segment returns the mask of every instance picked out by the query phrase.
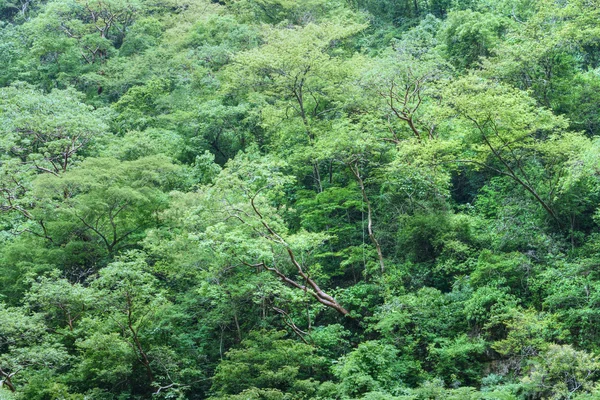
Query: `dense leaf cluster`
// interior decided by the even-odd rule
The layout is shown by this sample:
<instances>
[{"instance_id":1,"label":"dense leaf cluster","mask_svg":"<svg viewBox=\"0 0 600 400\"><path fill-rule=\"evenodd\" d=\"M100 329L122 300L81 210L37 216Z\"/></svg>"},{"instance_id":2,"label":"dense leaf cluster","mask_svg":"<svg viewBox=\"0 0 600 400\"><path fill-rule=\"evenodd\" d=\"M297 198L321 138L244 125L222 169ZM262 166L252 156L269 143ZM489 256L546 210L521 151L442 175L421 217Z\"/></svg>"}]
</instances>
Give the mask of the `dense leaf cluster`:
<instances>
[{"instance_id":1,"label":"dense leaf cluster","mask_svg":"<svg viewBox=\"0 0 600 400\"><path fill-rule=\"evenodd\" d=\"M63 400L172 399L365 400L392 399L596 399L600 394L600 4L595 0L0 0L0 399Z\"/></svg>"}]
</instances>

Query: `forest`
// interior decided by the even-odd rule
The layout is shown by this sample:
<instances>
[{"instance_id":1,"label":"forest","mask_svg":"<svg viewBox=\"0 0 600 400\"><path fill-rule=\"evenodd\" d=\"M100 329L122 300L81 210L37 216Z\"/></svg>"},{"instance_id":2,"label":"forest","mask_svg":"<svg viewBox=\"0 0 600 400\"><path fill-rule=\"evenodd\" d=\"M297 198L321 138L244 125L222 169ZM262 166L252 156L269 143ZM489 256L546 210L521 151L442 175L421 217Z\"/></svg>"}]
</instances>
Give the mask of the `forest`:
<instances>
[{"instance_id":1,"label":"forest","mask_svg":"<svg viewBox=\"0 0 600 400\"><path fill-rule=\"evenodd\" d=\"M0 0L0 400L133 400L138 399L283 400L477 400L600 400L600 0Z\"/></svg>"}]
</instances>

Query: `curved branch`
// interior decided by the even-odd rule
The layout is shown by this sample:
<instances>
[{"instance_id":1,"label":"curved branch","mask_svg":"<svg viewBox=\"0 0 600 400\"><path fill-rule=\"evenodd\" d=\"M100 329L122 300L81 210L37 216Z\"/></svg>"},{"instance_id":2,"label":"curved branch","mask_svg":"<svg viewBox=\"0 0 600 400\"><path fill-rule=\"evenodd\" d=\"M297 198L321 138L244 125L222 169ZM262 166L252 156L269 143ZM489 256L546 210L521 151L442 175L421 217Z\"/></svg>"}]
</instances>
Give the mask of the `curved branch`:
<instances>
[{"instance_id":1,"label":"curved branch","mask_svg":"<svg viewBox=\"0 0 600 400\"><path fill-rule=\"evenodd\" d=\"M282 281L290 286L297 288L311 294L317 301L326 306L334 309L345 316L350 313L331 296L321 289L317 283L303 270L302 266L297 260L293 251L287 242L264 220L263 216L257 208L254 202L257 193L251 199L252 208L264 227L270 235L263 235L268 239L284 246L291 262L296 268L297 272L307 284L303 285L288 277L274 266L269 268L265 263L253 264L243 263L247 265L255 267L261 266L278 276Z\"/></svg>"}]
</instances>

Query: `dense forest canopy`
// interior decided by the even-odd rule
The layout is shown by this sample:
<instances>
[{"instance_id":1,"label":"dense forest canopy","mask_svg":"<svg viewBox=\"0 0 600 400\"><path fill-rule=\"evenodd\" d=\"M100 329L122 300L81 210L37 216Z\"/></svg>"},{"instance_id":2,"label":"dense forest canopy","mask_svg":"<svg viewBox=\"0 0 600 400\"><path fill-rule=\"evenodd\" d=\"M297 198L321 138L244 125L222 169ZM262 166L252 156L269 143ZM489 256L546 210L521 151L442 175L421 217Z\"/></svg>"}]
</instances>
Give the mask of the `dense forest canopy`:
<instances>
[{"instance_id":1,"label":"dense forest canopy","mask_svg":"<svg viewBox=\"0 0 600 400\"><path fill-rule=\"evenodd\" d=\"M591 0L0 0L0 400L251 399L279 400L388 399L599 399L600 387L600 1Z\"/></svg>"}]
</instances>

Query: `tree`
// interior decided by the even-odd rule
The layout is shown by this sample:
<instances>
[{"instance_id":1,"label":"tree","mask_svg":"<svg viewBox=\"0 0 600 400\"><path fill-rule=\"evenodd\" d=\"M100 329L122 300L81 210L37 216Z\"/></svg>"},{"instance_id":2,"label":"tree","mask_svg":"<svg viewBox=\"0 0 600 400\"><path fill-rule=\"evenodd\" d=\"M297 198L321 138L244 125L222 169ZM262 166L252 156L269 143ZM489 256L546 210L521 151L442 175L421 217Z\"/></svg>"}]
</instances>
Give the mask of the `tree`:
<instances>
[{"instance_id":1,"label":"tree","mask_svg":"<svg viewBox=\"0 0 600 400\"><path fill-rule=\"evenodd\" d=\"M336 109L334 99L340 88L335 82L341 82L347 74L340 59L331 55L331 44L344 39L364 29L364 25L352 22L345 25L329 23L325 24L310 24L304 27L295 27L284 29L269 29L264 38L265 44L261 47L240 53L234 58L235 63L227 74L230 78L229 88L244 88L260 91L269 102L273 102L275 107L267 107L272 119L286 121L291 111L297 119L291 119L292 126L290 130L296 134L303 131L304 139L294 137L292 141L302 143L310 148L313 144L317 134L316 125L319 120ZM323 191L319 169L316 160L312 160L313 178L317 191ZM282 137L284 144L288 139ZM301 128L294 124L301 123Z\"/></svg>"},{"instance_id":2,"label":"tree","mask_svg":"<svg viewBox=\"0 0 600 400\"><path fill-rule=\"evenodd\" d=\"M0 207L4 211L16 211L28 219L34 219L30 211L38 202L31 195L31 181L35 175L49 174L57 177L67 171L85 155L93 154L106 132L105 115L101 110L95 110L82 102L82 96L72 89L58 90L45 94L28 85L20 84L0 90L0 132L2 136L0 147L2 154L1 189L3 202ZM38 221L42 226L44 221Z\"/></svg>"},{"instance_id":3,"label":"tree","mask_svg":"<svg viewBox=\"0 0 600 400\"><path fill-rule=\"evenodd\" d=\"M326 239L323 235L300 232L295 235L287 235L285 227L268 204L269 197L279 195L291 178L278 171L279 167L278 163L270 164L251 164L251 159L239 155L234 161L230 162L217 179L215 185L217 192L210 194L220 196L225 207L220 211L225 213L223 220L216 224L211 233L217 233L227 226L222 221L235 221L242 224L238 239L232 242L229 238L221 243L223 252L239 259L241 263L259 270L264 269L271 272L286 284L310 294L320 303L337 311L344 316L349 312L317 284L298 253L307 252ZM236 242L241 237L246 237L247 243L244 247L248 248L249 252L245 254L236 250ZM301 279L296 279L278 266L281 261L293 267L293 274L299 275ZM256 157L255 153L249 157ZM263 170L256 169L263 166ZM247 247L251 243L255 246Z\"/></svg>"},{"instance_id":4,"label":"tree","mask_svg":"<svg viewBox=\"0 0 600 400\"><path fill-rule=\"evenodd\" d=\"M40 277L31 283L31 287L26 296L26 301L29 309L39 313L45 317L48 326L54 329L68 328L69 331L73 332L76 324L83 318L97 300L94 293L88 288L79 283L72 284L65 279L59 277L59 271L56 270L45 276Z\"/></svg>"},{"instance_id":5,"label":"tree","mask_svg":"<svg viewBox=\"0 0 600 400\"><path fill-rule=\"evenodd\" d=\"M71 43L77 43L80 55L86 63L91 64L104 61L115 47L119 48L125 37L127 28L132 24L142 5L134 0L96 0L91 1L57 2L51 7L46 7L46 13L39 16L40 21L46 22L46 26L42 28L47 33L52 33L57 36L70 39Z\"/></svg>"},{"instance_id":6,"label":"tree","mask_svg":"<svg viewBox=\"0 0 600 400\"><path fill-rule=\"evenodd\" d=\"M536 159L535 155L540 153L540 145L542 141L554 135L560 135L561 131L567 127L567 123L563 118L555 116L547 110L536 107L532 99L523 92L472 75L456 82L446 90L446 100L460 116L460 128L464 132L457 132L466 144L466 159L461 161L492 170L511 179L532 195L536 201L560 227L561 221L552 204L553 185L556 185L556 178L550 175L548 193L541 193L538 188L538 184L533 177L536 173L535 169L545 167L544 160L549 166L553 160Z\"/></svg>"},{"instance_id":7,"label":"tree","mask_svg":"<svg viewBox=\"0 0 600 400\"><path fill-rule=\"evenodd\" d=\"M284 332L255 332L241 343L241 347L229 351L226 358L219 365L216 371L212 389L218 399L241 393L250 396L254 390L265 395L270 392L294 394L296 396L313 396L317 390L318 384L312 377L313 373L324 367L322 358L315 354L315 350L312 346L284 338Z\"/></svg>"},{"instance_id":8,"label":"tree","mask_svg":"<svg viewBox=\"0 0 600 400\"><path fill-rule=\"evenodd\" d=\"M159 223L159 213L168 205L168 198L165 191L178 183L178 168L163 156L154 156L123 162L110 158L88 158L77 168L58 176L49 174L36 179L34 192L37 197L44 200L35 212L36 217L49 223L47 230L50 241L59 243L76 239L85 241L93 238L103 246L107 254L113 256L118 248L126 247L131 236L142 235L146 229Z\"/></svg>"},{"instance_id":9,"label":"tree","mask_svg":"<svg viewBox=\"0 0 600 400\"><path fill-rule=\"evenodd\" d=\"M400 390L403 384L402 369L402 361L399 361L398 350L389 344L385 344L375 341L365 341L350 353L340 359L334 370L335 375L340 379L341 390L347 395L354 396L361 395L366 393L379 391L394 394Z\"/></svg>"},{"instance_id":10,"label":"tree","mask_svg":"<svg viewBox=\"0 0 600 400\"><path fill-rule=\"evenodd\" d=\"M91 336L85 344L87 352L95 352L92 343L96 340L102 340L102 333L110 335L117 332L118 338L126 343L129 347L135 360L140 364L146 376L146 385L149 386L155 383L155 368L152 364L151 356L143 338L147 325L160 310L168 303L158 290L155 278L144 270L144 263L140 254L130 253L129 254L100 271L99 276L92 284L92 288L98 291L99 300L95 306L109 315L111 328L99 333L99 337Z\"/></svg>"},{"instance_id":11,"label":"tree","mask_svg":"<svg viewBox=\"0 0 600 400\"><path fill-rule=\"evenodd\" d=\"M442 32L443 42L445 46L445 51L450 62L457 68L464 69L476 67L482 58L491 56L499 42L500 37L508 24L507 20L489 12L485 14L467 9L463 11L454 11L449 14Z\"/></svg>"},{"instance_id":12,"label":"tree","mask_svg":"<svg viewBox=\"0 0 600 400\"><path fill-rule=\"evenodd\" d=\"M583 351L578 351L567 345L558 345L554 344L549 346L548 350L537 358L528 376L523 378L524 384L532 386L532 392L550 399L569 399L579 393L595 393L597 388L593 381L595 376L598 372L600 365L594 356Z\"/></svg>"},{"instance_id":13,"label":"tree","mask_svg":"<svg viewBox=\"0 0 600 400\"><path fill-rule=\"evenodd\" d=\"M23 309L7 307L1 303L0 312L3 323L0 329L0 391L4 386L14 393L17 389L17 382L26 382L33 372L42 370L49 371L59 368L67 362L68 356L62 346L54 341L52 337L48 334L39 314L29 314Z\"/></svg>"},{"instance_id":14,"label":"tree","mask_svg":"<svg viewBox=\"0 0 600 400\"><path fill-rule=\"evenodd\" d=\"M429 15L416 27L408 31L378 58L367 64L363 76L359 82L366 95L362 101L370 113L382 119L373 121L392 135L384 140L398 144L411 136L419 142L437 137L436 129L439 122L436 117L437 87L451 77L452 69L437 49L438 45L435 34L442 22Z\"/></svg>"}]
</instances>

